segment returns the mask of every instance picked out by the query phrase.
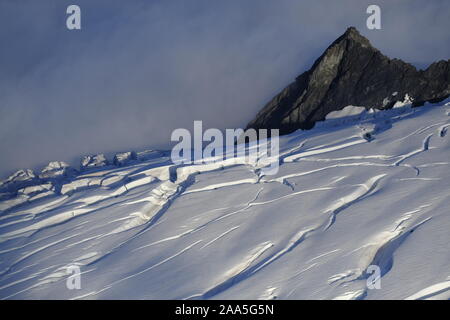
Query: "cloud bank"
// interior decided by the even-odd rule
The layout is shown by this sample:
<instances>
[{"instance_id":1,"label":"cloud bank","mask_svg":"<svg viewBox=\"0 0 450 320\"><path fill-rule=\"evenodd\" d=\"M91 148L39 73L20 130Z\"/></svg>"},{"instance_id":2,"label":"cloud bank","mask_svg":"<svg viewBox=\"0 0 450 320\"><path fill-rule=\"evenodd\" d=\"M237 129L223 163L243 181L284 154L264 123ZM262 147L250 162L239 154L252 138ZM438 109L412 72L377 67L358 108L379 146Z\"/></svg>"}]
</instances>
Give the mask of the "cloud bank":
<instances>
[{"instance_id":1,"label":"cloud bank","mask_svg":"<svg viewBox=\"0 0 450 320\"><path fill-rule=\"evenodd\" d=\"M310 66L326 47L350 25L356 26L373 44L388 56L400 58L422 68L434 61L450 58L450 23L448 17L450 1L377 1L382 11L382 30L372 31L366 28L366 8L373 1L345 0L338 1L324 0L308 1L288 0L168 1L120 0L24 1L2 1L0 5L0 37L2 44L0 57L0 177L20 168L37 168L52 160L77 161L81 155L102 152L106 153L149 148L169 148L171 131L176 128L192 128L193 120L204 120L204 127L228 128L243 127L272 96ZM66 7L74 2L82 9L82 31L66 30Z\"/></svg>"}]
</instances>

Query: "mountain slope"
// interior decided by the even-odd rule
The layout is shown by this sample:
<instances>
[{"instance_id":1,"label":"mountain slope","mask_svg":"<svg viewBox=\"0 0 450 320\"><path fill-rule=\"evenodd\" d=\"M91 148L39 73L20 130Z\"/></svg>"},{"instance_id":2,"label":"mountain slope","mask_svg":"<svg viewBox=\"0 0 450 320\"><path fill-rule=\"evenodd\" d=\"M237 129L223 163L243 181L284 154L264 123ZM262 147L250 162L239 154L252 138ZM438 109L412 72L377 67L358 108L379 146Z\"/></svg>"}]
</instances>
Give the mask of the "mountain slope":
<instances>
[{"instance_id":1,"label":"mountain slope","mask_svg":"<svg viewBox=\"0 0 450 320\"><path fill-rule=\"evenodd\" d=\"M381 112L373 110L342 117L338 114L309 131L300 131L281 137L280 171L275 176L261 176L257 167L240 164L240 160L204 165L174 166L163 156L119 167L106 167L78 175L61 187L68 192L26 197L19 201L15 198L0 201L0 298L7 299L92 299L96 298L167 299L415 299L450 299L450 218L449 214L450 140L447 131L450 125L450 104L434 106L428 105L421 108L401 107ZM81 267L81 290L67 290L67 266ZM368 290L366 284L370 264L381 268L381 289Z\"/></svg>"},{"instance_id":2,"label":"mountain slope","mask_svg":"<svg viewBox=\"0 0 450 320\"><path fill-rule=\"evenodd\" d=\"M396 102L411 98L416 106L422 105L427 101L438 102L450 96L450 60L433 63L424 71L418 70L413 66L398 59L390 59L375 48L354 27L350 27L346 32L328 47L321 57L317 59L311 69L297 77L295 81L285 88L266 105L248 125L247 128L279 128L282 134L289 133L299 129L310 129L318 121L324 120L328 113L339 110L349 105L380 109L388 109L393 107Z\"/></svg>"}]
</instances>

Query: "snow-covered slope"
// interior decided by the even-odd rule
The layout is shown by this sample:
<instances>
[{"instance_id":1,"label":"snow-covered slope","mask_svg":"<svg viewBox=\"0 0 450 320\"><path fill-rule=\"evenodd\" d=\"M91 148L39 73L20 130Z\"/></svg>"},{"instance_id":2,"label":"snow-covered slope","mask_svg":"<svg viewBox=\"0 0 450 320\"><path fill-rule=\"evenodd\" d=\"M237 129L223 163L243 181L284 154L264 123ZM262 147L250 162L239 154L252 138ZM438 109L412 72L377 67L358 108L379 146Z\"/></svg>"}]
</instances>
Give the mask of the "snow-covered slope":
<instances>
[{"instance_id":1,"label":"snow-covered slope","mask_svg":"<svg viewBox=\"0 0 450 320\"><path fill-rule=\"evenodd\" d=\"M206 165L173 166L168 158L160 157L120 167L108 167L76 176L58 192L34 190L36 194L1 200L0 206L0 297L4 299L42 298L73 299L114 299L118 298L149 299L404 299L450 299L450 135L446 132L450 124L450 103L414 109L403 107L381 112L364 112L342 118L336 115L309 131L299 131L280 138L281 158L279 172L273 176L262 176L257 168L241 164L237 161ZM67 267L74 265L81 267L81 290L66 288ZM379 265L382 276L380 289L367 289L367 267Z\"/></svg>"}]
</instances>

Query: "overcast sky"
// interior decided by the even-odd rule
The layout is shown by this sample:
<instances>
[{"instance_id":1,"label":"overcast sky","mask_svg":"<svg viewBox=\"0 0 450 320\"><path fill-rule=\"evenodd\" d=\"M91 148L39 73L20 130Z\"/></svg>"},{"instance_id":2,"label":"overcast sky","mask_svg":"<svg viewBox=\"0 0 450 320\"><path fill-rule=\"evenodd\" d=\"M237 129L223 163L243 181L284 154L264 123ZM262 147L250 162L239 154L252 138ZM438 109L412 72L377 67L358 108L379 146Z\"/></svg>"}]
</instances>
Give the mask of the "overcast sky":
<instances>
[{"instance_id":1,"label":"overcast sky","mask_svg":"<svg viewBox=\"0 0 450 320\"><path fill-rule=\"evenodd\" d=\"M229 128L243 127L271 97L309 67L328 45L351 25L356 26L373 44L388 56L400 58L421 68L436 60L450 58L450 1L397 0L393 1L329 0L192 0L168 1L146 0L0 0L0 178L19 168L39 168L52 159L73 162L84 154L169 147L171 131L176 128L192 128L194 120L204 120L204 127ZM69 31L66 27L66 7L71 4L80 5L82 12L82 31ZM366 25L368 4L379 4L382 11L382 30L367 30Z\"/></svg>"}]
</instances>

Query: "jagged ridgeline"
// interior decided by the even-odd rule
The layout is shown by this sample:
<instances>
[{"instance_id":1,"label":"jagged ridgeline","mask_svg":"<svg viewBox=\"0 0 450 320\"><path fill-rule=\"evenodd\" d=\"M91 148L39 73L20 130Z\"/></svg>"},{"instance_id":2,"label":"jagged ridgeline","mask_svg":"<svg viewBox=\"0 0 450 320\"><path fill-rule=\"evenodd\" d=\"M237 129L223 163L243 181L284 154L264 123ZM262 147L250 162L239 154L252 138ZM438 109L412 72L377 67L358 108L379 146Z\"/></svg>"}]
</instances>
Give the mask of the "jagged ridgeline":
<instances>
[{"instance_id":1,"label":"jagged ridgeline","mask_svg":"<svg viewBox=\"0 0 450 320\"><path fill-rule=\"evenodd\" d=\"M299 129L311 129L317 121L322 121L328 113L340 110L349 105L380 109L391 109L396 102L410 99L414 106L420 106L427 102L439 102L447 98L450 94L450 60L432 63L426 70L417 70L414 66L399 59L390 59L372 46L368 39L362 36L355 27L349 27L343 35L333 42L315 62L311 69L298 76L295 80L272 99L247 126L247 128L262 129L280 129L280 134L286 134Z\"/></svg>"}]
</instances>

